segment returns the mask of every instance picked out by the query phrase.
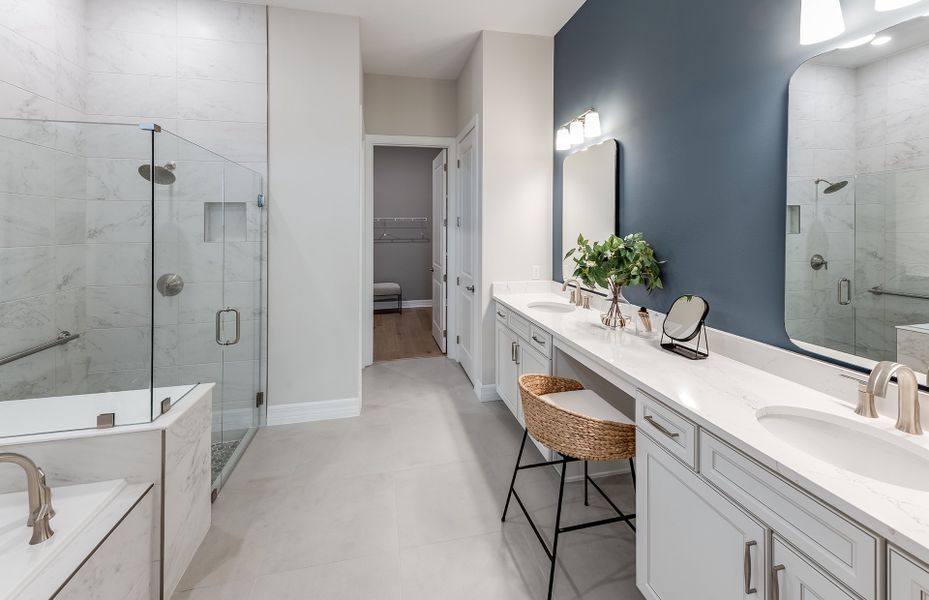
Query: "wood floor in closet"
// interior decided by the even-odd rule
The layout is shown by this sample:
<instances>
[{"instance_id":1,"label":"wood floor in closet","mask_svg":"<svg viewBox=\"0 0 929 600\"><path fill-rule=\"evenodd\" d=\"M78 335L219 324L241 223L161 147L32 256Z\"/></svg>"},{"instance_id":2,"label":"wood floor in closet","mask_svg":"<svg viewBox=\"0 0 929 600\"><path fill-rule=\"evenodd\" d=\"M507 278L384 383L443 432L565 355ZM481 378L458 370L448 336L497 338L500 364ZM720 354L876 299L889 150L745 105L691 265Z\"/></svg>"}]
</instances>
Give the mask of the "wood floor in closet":
<instances>
[{"instance_id":1,"label":"wood floor in closet","mask_svg":"<svg viewBox=\"0 0 929 600\"><path fill-rule=\"evenodd\" d=\"M432 336L431 327L431 308L406 308L401 313L391 312L376 312L374 316L374 361L382 361L422 357L441 356L442 352Z\"/></svg>"}]
</instances>

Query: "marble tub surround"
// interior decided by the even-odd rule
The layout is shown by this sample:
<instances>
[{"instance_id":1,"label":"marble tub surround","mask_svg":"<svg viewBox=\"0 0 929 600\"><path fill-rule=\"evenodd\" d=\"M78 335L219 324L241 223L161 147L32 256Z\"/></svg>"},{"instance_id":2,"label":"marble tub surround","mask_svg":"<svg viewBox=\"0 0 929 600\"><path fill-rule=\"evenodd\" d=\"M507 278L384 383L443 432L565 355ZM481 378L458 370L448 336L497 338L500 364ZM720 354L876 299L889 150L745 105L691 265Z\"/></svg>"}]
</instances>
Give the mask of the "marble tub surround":
<instances>
[{"instance_id":1,"label":"marble tub surround","mask_svg":"<svg viewBox=\"0 0 929 600\"><path fill-rule=\"evenodd\" d=\"M926 374L929 369L929 323L900 326L896 326L896 344L898 360L905 364L912 365L915 370Z\"/></svg>"},{"instance_id":2,"label":"marble tub surround","mask_svg":"<svg viewBox=\"0 0 929 600\"><path fill-rule=\"evenodd\" d=\"M581 362L627 393L643 390L774 471L919 558L929 561L929 522L924 518L929 510L929 492L900 487L866 478L813 458L773 436L757 421L756 412L768 406L800 407L855 420L929 450L929 436L911 436L895 430L896 399L879 400L880 419L873 420L855 416L856 386L851 380L839 384L838 367L713 330L709 331L710 358L693 362L659 349L657 339L645 339L628 332L608 331L600 325L597 312L580 310L564 314L542 313L527 306L534 301L566 301L559 284L494 284L494 299L553 335L555 349ZM817 378L823 381L819 390L804 384ZM927 414L925 395L921 393L923 419Z\"/></svg>"},{"instance_id":3,"label":"marble tub surround","mask_svg":"<svg viewBox=\"0 0 929 600\"><path fill-rule=\"evenodd\" d=\"M151 484L132 484L120 479L52 488L52 496L57 513L53 520L55 533L47 542L29 547L27 530L21 523L26 500L24 492L12 492L0 495L0 520L3 524L0 540L0 597L21 600L50 598L72 578L98 546L136 506L144 498L150 499L143 507L143 519L151 519ZM151 528L137 531L132 550L144 558L150 553L149 539ZM127 574L131 583L126 586L127 591L133 584L132 579L137 578L150 583L150 558L145 561L146 568L139 572ZM150 599L152 591L149 583L144 597Z\"/></svg>"},{"instance_id":4,"label":"marble tub surround","mask_svg":"<svg viewBox=\"0 0 929 600\"><path fill-rule=\"evenodd\" d=\"M151 565L152 577L160 593L163 584L167 593L173 588L202 539L210 525L210 428L213 384L200 384L153 422L98 430L84 430L0 439L0 451L20 453L30 457L45 470L49 483L53 486L123 479L133 484L154 485L152 492L157 506L150 525L152 533ZM0 492L24 490L25 479L13 469L2 469L0 473Z\"/></svg>"}]
</instances>

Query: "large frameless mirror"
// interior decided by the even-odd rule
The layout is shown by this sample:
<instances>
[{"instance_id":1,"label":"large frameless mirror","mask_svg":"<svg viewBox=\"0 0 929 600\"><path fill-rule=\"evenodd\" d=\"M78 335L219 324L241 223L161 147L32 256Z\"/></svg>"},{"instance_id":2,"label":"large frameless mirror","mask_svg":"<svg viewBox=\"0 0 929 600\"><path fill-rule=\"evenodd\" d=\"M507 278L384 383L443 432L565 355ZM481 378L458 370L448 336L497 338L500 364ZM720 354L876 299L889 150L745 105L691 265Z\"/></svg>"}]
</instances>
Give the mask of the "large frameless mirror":
<instances>
[{"instance_id":1,"label":"large frameless mirror","mask_svg":"<svg viewBox=\"0 0 929 600\"><path fill-rule=\"evenodd\" d=\"M617 231L616 211L617 143L615 139L609 139L565 157L563 168L562 226L563 236L561 256L577 246L578 235L582 233L587 240L602 242ZM574 271L575 266L572 258L564 259L562 271L565 279Z\"/></svg>"},{"instance_id":2,"label":"large frameless mirror","mask_svg":"<svg viewBox=\"0 0 929 600\"><path fill-rule=\"evenodd\" d=\"M791 79L789 98L788 173L786 212L786 331L793 342L805 351L868 368L881 359L902 362L925 374L929 365L929 18L920 17L856 41L858 45L840 48L815 57L800 67Z\"/></svg>"}]
</instances>

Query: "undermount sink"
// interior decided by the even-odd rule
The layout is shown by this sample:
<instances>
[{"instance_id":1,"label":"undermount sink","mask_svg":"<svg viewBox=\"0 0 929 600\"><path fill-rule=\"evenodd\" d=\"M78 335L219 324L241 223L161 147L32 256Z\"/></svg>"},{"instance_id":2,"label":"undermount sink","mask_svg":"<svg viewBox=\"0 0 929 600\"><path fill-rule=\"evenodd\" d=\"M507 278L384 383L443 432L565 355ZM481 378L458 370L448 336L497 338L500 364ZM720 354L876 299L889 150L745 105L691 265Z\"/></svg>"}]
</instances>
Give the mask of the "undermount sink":
<instances>
[{"instance_id":1,"label":"undermount sink","mask_svg":"<svg viewBox=\"0 0 929 600\"><path fill-rule=\"evenodd\" d=\"M548 301L540 301L538 302L532 302L528 304L528 308L538 310L542 312L557 313L567 313L575 311L575 306L568 303Z\"/></svg>"},{"instance_id":2,"label":"undermount sink","mask_svg":"<svg viewBox=\"0 0 929 600\"><path fill-rule=\"evenodd\" d=\"M813 410L796 407L773 406L760 409L756 414L759 423L772 434L792 447L808 455L837 467L871 479L906 488L929 491L929 450L904 438L865 422Z\"/></svg>"}]
</instances>

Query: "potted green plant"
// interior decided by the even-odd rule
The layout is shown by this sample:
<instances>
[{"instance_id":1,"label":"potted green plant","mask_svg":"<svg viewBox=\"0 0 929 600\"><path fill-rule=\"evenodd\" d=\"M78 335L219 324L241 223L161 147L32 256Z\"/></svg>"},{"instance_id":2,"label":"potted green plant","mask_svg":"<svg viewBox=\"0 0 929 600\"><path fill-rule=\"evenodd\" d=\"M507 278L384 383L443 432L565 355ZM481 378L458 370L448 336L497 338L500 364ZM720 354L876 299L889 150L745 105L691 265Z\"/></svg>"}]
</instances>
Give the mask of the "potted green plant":
<instances>
[{"instance_id":1,"label":"potted green plant","mask_svg":"<svg viewBox=\"0 0 929 600\"><path fill-rule=\"evenodd\" d=\"M610 303L607 310L601 317L604 324L613 328L625 326L625 319L620 310L621 291L624 286L644 285L649 292L662 286L660 275L660 263L656 258L652 247L645 239L643 233L634 233L621 238L613 234L603 242L592 242L579 235L577 241L577 247L566 252L565 259L572 258L576 266L573 275L589 288L599 287L608 290Z\"/></svg>"}]
</instances>

